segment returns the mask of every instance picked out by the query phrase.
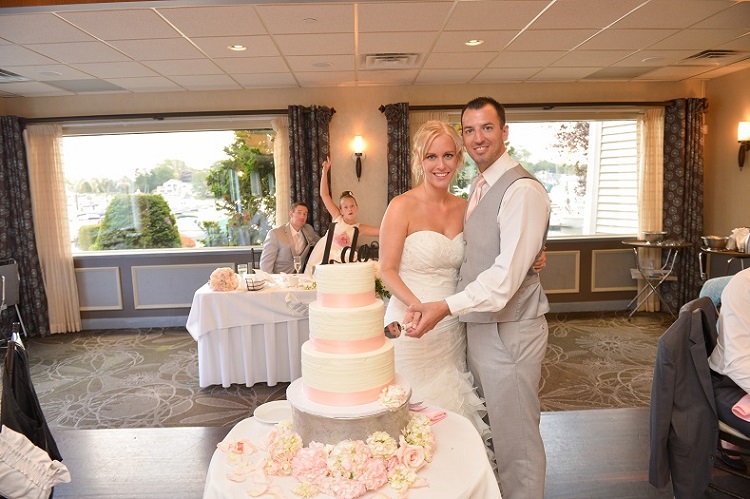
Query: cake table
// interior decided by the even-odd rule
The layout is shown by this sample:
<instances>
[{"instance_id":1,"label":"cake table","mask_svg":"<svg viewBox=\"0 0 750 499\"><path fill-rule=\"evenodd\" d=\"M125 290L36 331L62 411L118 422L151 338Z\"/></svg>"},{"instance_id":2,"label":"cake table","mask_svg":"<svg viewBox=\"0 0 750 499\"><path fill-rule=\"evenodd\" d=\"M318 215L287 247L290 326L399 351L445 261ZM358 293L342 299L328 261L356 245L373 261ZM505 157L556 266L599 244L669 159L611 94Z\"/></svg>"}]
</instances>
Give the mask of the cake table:
<instances>
[{"instance_id":1,"label":"cake table","mask_svg":"<svg viewBox=\"0 0 750 499\"><path fill-rule=\"evenodd\" d=\"M491 469L481 438L469 420L458 414L448 412L446 418L432 426L437 449L432 462L428 464L418 472L419 477L427 479L428 487L409 489L409 499L459 498L486 499L500 499L501 495L494 475ZM249 497L246 492L250 487L250 482L239 483L230 481L226 476L231 470L226 454L216 449L208 467L203 499L232 499L240 497ZM273 425L261 422L253 416L240 422L227 434L225 441L234 441L245 438L260 446ZM298 482L292 477L272 476L273 484L281 487L288 498L298 498L291 491ZM381 493L388 497L396 498L397 492L386 485L377 491L369 492L361 497L366 499ZM329 496L321 494L314 497L321 499L329 499Z\"/></svg>"}]
</instances>

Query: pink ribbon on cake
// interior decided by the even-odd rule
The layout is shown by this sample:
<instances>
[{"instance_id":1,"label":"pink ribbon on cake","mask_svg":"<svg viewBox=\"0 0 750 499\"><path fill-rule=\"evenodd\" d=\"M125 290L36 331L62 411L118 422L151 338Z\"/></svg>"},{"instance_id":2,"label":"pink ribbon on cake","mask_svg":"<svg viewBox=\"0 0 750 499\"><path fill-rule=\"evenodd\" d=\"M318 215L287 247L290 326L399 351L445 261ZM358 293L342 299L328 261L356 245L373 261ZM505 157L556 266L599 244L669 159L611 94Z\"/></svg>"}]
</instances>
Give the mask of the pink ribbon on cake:
<instances>
[{"instance_id":1,"label":"pink ribbon on cake","mask_svg":"<svg viewBox=\"0 0 750 499\"><path fill-rule=\"evenodd\" d=\"M375 299L375 290L362 293L352 294L336 294L317 292L317 300L320 305L324 307L337 308L360 307L372 304Z\"/></svg>"},{"instance_id":2,"label":"pink ribbon on cake","mask_svg":"<svg viewBox=\"0 0 750 499\"><path fill-rule=\"evenodd\" d=\"M331 340L316 338L310 338L310 342L312 347L319 352L343 354L368 352L376 350L382 347L385 342L385 335L357 340Z\"/></svg>"},{"instance_id":3,"label":"pink ribbon on cake","mask_svg":"<svg viewBox=\"0 0 750 499\"><path fill-rule=\"evenodd\" d=\"M358 392L342 393L326 391L313 388L303 383L303 395L313 402L331 406L348 406L365 404L376 401L384 388L394 383L392 379L391 381L379 387L368 390Z\"/></svg>"}]
</instances>

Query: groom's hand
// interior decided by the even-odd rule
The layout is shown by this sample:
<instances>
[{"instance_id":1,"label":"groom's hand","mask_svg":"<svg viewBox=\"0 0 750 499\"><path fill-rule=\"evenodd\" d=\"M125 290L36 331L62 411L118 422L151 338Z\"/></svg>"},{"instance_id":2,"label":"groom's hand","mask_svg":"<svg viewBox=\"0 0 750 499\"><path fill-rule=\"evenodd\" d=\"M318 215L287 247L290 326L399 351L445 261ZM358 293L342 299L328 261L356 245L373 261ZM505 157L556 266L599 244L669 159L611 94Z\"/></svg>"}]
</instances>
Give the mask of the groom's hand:
<instances>
[{"instance_id":1,"label":"groom's hand","mask_svg":"<svg viewBox=\"0 0 750 499\"><path fill-rule=\"evenodd\" d=\"M420 338L425 334L433 329L438 322L450 314L450 310L444 299L443 301L414 304L407 309L407 314L412 312L419 322L415 323L412 321L411 327L406 330L406 335L413 337Z\"/></svg>"}]
</instances>

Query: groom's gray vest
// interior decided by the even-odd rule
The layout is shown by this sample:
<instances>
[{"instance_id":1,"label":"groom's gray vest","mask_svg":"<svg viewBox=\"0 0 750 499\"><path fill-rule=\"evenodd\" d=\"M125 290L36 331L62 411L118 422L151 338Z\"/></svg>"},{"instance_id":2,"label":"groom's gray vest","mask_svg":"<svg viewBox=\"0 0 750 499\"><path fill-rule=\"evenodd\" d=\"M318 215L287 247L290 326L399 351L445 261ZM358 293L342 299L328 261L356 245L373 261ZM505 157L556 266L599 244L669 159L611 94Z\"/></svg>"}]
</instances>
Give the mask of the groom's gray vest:
<instances>
[{"instance_id":1,"label":"groom's gray vest","mask_svg":"<svg viewBox=\"0 0 750 499\"><path fill-rule=\"evenodd\" d=\"M466 286L477 278L480 273L492 266L501 249L501 234L497 225L497 218L500 205L506 191L513 182L522 178L537 179L518 164L503 174L482 198L464 227L464 237L466 246L457 287L457 292L463 291ZM498 322L511 322L538 317L549 311L549 304L540 282L539 274L530 268L519 289L502 310L495 312L474 312L461 315L459 319L463 322L491 323ZM546 241L546 227L543 241ZM539 254L543 251L540 247Z\"/></svg>"}]
</instances>

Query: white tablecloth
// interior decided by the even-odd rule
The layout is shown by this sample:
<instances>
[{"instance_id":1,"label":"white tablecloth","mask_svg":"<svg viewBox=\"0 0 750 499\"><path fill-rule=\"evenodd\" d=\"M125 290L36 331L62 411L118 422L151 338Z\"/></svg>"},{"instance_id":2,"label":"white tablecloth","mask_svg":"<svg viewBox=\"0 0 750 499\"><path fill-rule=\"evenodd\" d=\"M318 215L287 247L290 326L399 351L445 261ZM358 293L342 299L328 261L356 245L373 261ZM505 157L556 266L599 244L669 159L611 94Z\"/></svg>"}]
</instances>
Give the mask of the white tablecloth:
<instances>
[{"instance_id":1,"label":"white tablecloth","mask_svg":"<svg viewBox=\"0 0 750 499\"><path fill-rule=\"evenodd\" d=\"M501 495L494 475L490 467L483 443L476 430L467 419L462 416L449 412L448 417L433 426L437 450L431 462L417 473L428 481L428 487L409 489L409 499L466 499L499 499ZM239 483L230 481L226 477L231 468L227 461L227 455L217 449L212 457L207 474L203 499L232 499L249 496L245 493L251 486L251 482ZM273 425L259 422L254 418L247 418L236 425L226 436L225 441L234 441L246 438L259 446ZM272 476L273 484L280 486L288 498L298 497L291 492L297 482L293 477L282 477ZM377 491L369 492L361 498L371 498L381 491L388 497L396 497L396 492L387 485ZM331 498L326 495L319 495L315 498Z\"/></svg>"},{"instance_id":2,"label":"white tablecloth","mask_svg":"<svg viewBox=\"0 0 750 499\"><path fill-rule=\"evenodd\" d=\"M307 316L299 309L289 306L286 299L290 298L300 303L311 303L315 298L315 291L298 289L292 290L277 286L267 286L259 291L213 292L207 284L196 291L186 325L189 332L198 343L199 383L201 387L217 384L227 387L234 383L244 383L247 387L259 382L265 382L270 385L293 380L300 376L300 345L309 338L309 328Z\"/></svg>"}]
</instances>

